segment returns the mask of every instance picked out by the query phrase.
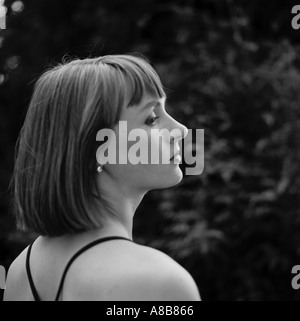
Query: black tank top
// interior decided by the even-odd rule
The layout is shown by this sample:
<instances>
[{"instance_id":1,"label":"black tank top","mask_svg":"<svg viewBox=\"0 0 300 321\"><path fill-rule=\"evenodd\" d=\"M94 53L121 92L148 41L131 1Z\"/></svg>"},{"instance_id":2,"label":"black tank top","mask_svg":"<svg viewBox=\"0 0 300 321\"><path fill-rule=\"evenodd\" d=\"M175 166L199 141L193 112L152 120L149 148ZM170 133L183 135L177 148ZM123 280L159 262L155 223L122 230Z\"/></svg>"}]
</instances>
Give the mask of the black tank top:
<instances>
[{"instance_id":1,"label":"black tank top","mask_svg":"<svg viewBox=\"0 0 300 321\"><path fill-rule=\"evenodd\" d=\"M111 240L118 239L122 239L127 240L132 242L133 241L129 239L124 237L118 236L112 236L108 237L105 237L94 241L86 245L74 254L71 258L66 266L62 275L61 279L55 300L55 301L59 301L59 300L66 276L69 269L71 265L78 256L92 247L100 243ZM33 281L31 272L30 267L30 258L31 250L33 243L31 243L28 249L26 259L26 269L29 282L32 293L35 300L36 301L41 301L40 297L37 291Z\"/></svg>"}]
</instances>

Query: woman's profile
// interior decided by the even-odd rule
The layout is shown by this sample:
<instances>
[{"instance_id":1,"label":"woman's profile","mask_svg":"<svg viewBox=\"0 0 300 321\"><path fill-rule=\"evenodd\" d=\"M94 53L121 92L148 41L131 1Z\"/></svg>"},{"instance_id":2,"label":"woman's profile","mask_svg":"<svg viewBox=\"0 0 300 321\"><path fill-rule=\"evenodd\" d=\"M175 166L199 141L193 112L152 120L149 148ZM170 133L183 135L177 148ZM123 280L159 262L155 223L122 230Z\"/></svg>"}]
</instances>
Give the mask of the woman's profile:
<instances>
[{"instance_id":1,"label":"woman's profile","mask_svg":"<svg viewBox=\"0 0 300 321\"><path fill-rule=\"evenodd\" d=\"M18 142L12 184L13 198L18 229L33 232L40 236L12 262L8 273L4 300L44 301L61 300L106 300L181 301L200 300L200 296L195 282L189 273L169 256L158 250L135 243L132 238L133 217L147 191L172 187L182 180L183 175L175 156L180 152L179 143L187 133L187 128L172 118L165 109L166 95L158 75L148 62L143 58L132 55L109 55L97 58L77 59L60 64L47 70L37 80ZM95 139L100 129L113 129L118 143L120 134L120 121L126 122L129 131L136 129L142 130L149 139L152 129L177 129L178 136L174 137L163 136L161 144L149 147L149 140L145 141L149 155L155 150L163 154L167 149L172 151L170 163L102 163L96 155L100 142ZM123 149L117 143L116 154ZM133 143L129 141L126 153Z\"/></svg>"}]
</instances>

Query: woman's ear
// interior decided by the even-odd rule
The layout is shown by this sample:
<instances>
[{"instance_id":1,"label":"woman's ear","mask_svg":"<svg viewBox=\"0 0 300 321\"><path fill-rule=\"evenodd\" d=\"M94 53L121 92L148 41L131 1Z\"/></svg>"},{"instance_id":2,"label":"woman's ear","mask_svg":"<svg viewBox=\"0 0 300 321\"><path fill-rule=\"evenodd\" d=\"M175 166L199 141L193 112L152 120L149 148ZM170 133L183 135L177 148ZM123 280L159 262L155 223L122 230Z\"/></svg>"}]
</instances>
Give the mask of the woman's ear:
<instances>
[{"instance_id":1,"label":"woman's ear","mask_svg":"<svg viewBox=\"0 0 300 321\"><path fill-rule=\"evenodd\" d=\"M99 164L104 165L108 163L111 164L116 164L117 152L116 136L114 131L111 129L103 129L98 131L97 135L96 140L102 144L97 148L96 155L96 159L98 163Z\"/></svg>"}]
</instances>

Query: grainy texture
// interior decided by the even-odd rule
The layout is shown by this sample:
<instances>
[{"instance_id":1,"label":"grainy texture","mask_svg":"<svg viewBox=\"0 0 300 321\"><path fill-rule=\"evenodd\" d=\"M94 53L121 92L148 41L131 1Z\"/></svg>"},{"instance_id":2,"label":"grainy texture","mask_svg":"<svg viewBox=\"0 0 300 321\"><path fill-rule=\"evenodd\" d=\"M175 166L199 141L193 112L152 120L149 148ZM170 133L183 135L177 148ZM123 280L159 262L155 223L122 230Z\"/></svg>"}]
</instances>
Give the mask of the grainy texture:
<instances>
[{"instance_id":1,"label":"grainy texture","mask_svg":"<svg viewBox=\"0 0 300 321\"><path fill-rule=\"evenodd\" d=\"M205 170L201 176L186 176L180 185L175 188L149 193L136 214L134 234L136 241L163 250L181 263L196 279L203 300L300 300L300 292L291 288L291 268L300 262L300 222L299 215L300 201L299 148L300 54L299 50L300 32L291 28L293 1L268 0L258 1L241 1L119 0L102 1L82 0L28 0L14 13L10 6L11 0L5 2L8 8L7 29L0 32L0 264L8 267L10 263L34 236L16 232L9 206L8 186L13 166L13 154L17 136L22 124L35 80L46 67L60 61L64 56L79 57L96 56L114 53L141 52L156 65L168 90L169 95L167 109L189 128L205 128Z\"/></svg>"}]
</instances>

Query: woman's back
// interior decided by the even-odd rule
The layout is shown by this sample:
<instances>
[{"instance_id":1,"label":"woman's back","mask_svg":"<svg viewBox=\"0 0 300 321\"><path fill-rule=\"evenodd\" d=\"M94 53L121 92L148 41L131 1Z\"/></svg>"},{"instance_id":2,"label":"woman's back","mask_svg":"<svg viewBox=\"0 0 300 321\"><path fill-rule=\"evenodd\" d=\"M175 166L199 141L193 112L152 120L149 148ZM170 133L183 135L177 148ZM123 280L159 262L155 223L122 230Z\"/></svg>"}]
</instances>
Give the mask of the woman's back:
<instances>
[{"instance_id":1,"label":"woman's back","mask_svg":"<svg viewBox=\"0 0 300 321\"><path fill-rule=\"evenodd\" d=\"M200 298L197 287L189 273L167 255L157 250L122 239L113 239L94 245L79 255L73 262L67 272L59 300L98 300L102 301L135 300L149 301L154 300L199 300ZM40 237L33 244L29 263L34 285L41 300L46 301L54 301L56 297L64 270L72 257L86 245L91 243L75 237L71 242L64 238L46 238ZM26 259L28 248L26 248L13 263L9 271L7 281L7 288L4 298L6 300L28 301L35 300L26 271Z\"/></svg>"}]
</instances>

